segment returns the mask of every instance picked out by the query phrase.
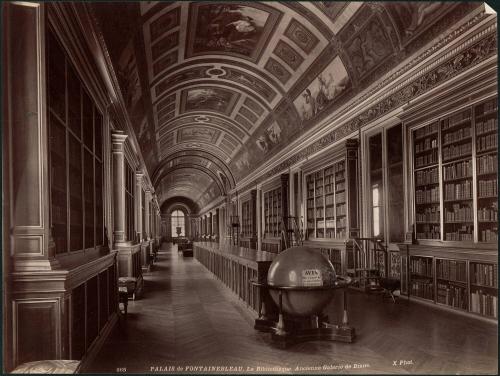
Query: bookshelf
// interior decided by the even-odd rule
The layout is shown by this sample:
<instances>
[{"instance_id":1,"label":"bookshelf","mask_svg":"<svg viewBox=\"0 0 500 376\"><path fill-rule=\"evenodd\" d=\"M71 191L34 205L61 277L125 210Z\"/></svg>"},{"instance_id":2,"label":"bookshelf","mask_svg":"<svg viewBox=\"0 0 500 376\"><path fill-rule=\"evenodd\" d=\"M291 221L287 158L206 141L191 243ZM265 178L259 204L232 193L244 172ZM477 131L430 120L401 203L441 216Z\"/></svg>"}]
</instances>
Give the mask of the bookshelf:
<instances>
[{"instance_id":1,"label":"bookshelf","mask_svg":"<svg viewBox=\"0 0 500 376\"><path fill-rule=\"evenodd\" d=\"M464 310L468 310L467 266L466 261L460 260L455 260L436 258L436 301L437 303Z\"/></svg>"},{"instance_id":2,"label":"bookshelf","mask_svg":"<svg viewBox=\"0 0 500 376\"><path fill-rule=\"evenodd\" d=\"M264 193L264 236L268 238L271 237L279 237L280 233L280 226L282 213L281 210L281 186L272 190L268 191Z\"/></svg>"},{"instance_id":3,"label":"bookshelf","mask_svg":"<svg viewBox=\"0 0 500 376\"><path fill-rule=\"evenodd\" d=\"M250 200L249 200L242 203L242 225L241 229L243 237L251 237L252 235L252 219L253 217L251 208L251 204Z\"/></svg>"},{"instance_id":4,"label":"bookshelf","mask_svg":"<svg viewBox=\"0 0 500 376\"><path fill-rule=\"evenodd\" d=\"M410 294L415 297L428 300L434 300L434 284L433 261L433 257L417 256L410 256L410 276L411 280L410 287Z\"/></svg>"},{"instance_id":5,"label":"bookshelf","mask_svg":"<svg viewBox=\"0 0 500 376\"><path fill-rule=\"evenodd\" d=\"M406 244L400 245L401 277L402 294L407 294L413 299L434 304L439 307L450 309L491 320L497 320L498 274L497 253L496 249L484 250L479 253L472 253L469 248L428 246L424 247Z\"/></svg>"},{"instance_id":6,"label":"bookshelf","mask_svg":"<svg viewBox=\"0 0 500 376\"><path fill-rule=\"evenodd\" d=\"M498 269L497 264L476 262L470 262L469 266L470 268L470 311L476 314L497 319L498 317L497 307L498 291Z\"/></svg>"},{"instance_id":7,"label":"bookshelf","mask_svg":"<svg viewBox=\"0 0 500 376\"><path fill-rule=\"evenodd\" d=\"M497 99L495 98L475 107L476 155L477 183L477 207L478 229L478 242L496 243L498 240L498 159L497 151L498 147L497 143L498 137L498 118L497 114L498 110Z\"/></svg>"},{"instance_id":8,"label":"bookshelf","mask_svg":"<svg viewBox=\"0 0 500 376\"><path fill-rule=\"evenodd\" d=\"M51 202L50 219L56 254L60 254L103 245L104 235L104 211L102 178L103 174L103 128L103 117L90 95L85 90L82 80L51 29L47 34L47 96L48 112L50 191Z\"/></svg>"},{"instance_id":9,"label":"bookshelf","mask_svg":"<svg viewBox=\"0 0 500 376\"><path fill-rule=\"evenodd\" d=\"M497 100L494 98L462 110L419 128L413 130L413 153L415 220L416 240L438 240L442 241L496 243L498 238L497 203L498 191L497 162Z\"/></svg>"},{"instance_id":10,"label":"bookshelf","mask_svg":"<svg viewBox=\"0 0 500 376\"><path fill-rule=\"evenodd\" d=\"M319 251L331 262L334 267L335 271L337 275L341 275L345 272L344 271L342 267L343 263L342 251L341 249L329 248L319 248Z\"/></svg>"},{"instance_id":11,"label":"bookshelf","mask_svg":"<svg viewBox=\"0 0 500 376\"><path fill-rule=\"evenodd\" d=\"M307 175L305 181L306 187L305 191L306 197L306 230L307 238L314 238L318 239L325 238L345 238L347 233L347 211L346 190L345 167L345 161L341 160L328 166Z\"/></svg>"}]
</instances>

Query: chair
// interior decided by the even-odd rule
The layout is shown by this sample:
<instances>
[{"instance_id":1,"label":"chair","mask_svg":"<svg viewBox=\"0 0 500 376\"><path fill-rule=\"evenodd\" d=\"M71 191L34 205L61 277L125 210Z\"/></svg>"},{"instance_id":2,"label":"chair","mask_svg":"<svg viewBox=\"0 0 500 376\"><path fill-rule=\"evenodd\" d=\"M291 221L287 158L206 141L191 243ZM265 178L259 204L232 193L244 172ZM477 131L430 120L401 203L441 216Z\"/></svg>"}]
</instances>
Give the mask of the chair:
<instances>
[{"instance_id":1,"label":"chair","mask_svg":"<svg viewBox=\"0 0 500 376\"><path fill-rule=\"evenodd\" d=\"M389 278L381 278L380 277L379 282L380 287L384 289L384 292L388 293L394 302L395 302L395 297L394 292L398 290L400 290L401 286L400 280L399 279Z\"/></svg>"},{"instance_id":2,"label":"chair","mask_svg":"<svg viewBox=\"0 0 500 376\"><path fill-rule=\"evenodd\" d=\"M77 373L78 368L81 362L77 360L39 360L41 361L36 361L24 363L15 368L11 373L18 374L30 374L34 373L41 374L39 373L50 374L72 374Z\"/></svg>"}]
</instances>

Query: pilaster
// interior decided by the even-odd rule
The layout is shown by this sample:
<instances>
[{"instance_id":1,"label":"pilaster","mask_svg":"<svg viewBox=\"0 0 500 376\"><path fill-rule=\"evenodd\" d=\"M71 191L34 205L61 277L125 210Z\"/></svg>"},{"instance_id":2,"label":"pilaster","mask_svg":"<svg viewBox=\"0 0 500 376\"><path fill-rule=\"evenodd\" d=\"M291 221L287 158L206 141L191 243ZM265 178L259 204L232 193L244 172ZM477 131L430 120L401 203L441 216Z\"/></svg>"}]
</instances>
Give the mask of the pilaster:
<instances>
[{"instance_id":1,"label":"pilaster","mask_svg":"<svg viewBox=\"0 0 500 376\"><path fill-rule=\"evenodd\" d=\"M112 135L112 152L113 174L114 220L113 240L115 245L123 245L126 241L126 232L125 189L125 167L124 144L128 136L122 132L124 131L114 131Z\"/></svg>"}]
</instances>

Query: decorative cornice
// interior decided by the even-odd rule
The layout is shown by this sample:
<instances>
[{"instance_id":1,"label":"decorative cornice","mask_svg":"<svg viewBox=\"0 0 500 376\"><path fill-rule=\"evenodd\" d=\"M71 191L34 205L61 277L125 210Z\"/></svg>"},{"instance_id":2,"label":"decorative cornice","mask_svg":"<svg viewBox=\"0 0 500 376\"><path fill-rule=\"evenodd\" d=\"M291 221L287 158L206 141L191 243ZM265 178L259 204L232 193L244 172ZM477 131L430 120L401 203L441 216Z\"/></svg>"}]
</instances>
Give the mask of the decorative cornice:
<instances>
[{"instance_id":1,"label":"decorative cornice","mask_svg":"<svg viewBox=\"0 0 500 376\"><path fill-rule=\"evenodd\" d=\"M471 44L471 40L465 41L461 47L468 47L460 52L459 46L439 60L442 63L431 68L427 67L423 68L420 74L415 74L415 78L411 82L395 91L357 116L333 130L320 139L279 164L238 190L245 191L266 179L283 171L341 139L357 131L363 126L379 118L398 107L423 94L490 57L497 51L497 34L491 32L497 29L495 25L471 39L477 43Z\"/></svg>"},{"instance_id":2,"label":"decorative cornice","mask_svg":"<svg viewBox=\"0 0 500 376\"><path fill-rule=\"evenodd\" d=\"M486 18L487 14L484 7L481 7L462 24L451 31L429 47L409 61L403 62L403 66L391 73L390 72L368 88L366 91L359 93L337 111L326 116L322 115L320 119L312 119L312 121L319 121L317 125L308 130L301 138L292 142L292 144L303 144L307 140L308 136L319 133L327 127L331 125L333 116L338 119L358 109L374 98L378 100L382 99L381 95L388 96L392 94L392 91L400 89L396 87L381 93L382 89L400 79L401 80L405 74L409 75L407 79L399 83L400 86L407 85L410 81L414 80L416 76L424 74L429 69L429 65L415 73L411 71L418 69L418 65L424 62L439 51L464 35L469 30L476 26ZM280 163L278 159L285 158L286 152L282 152L277 154L265 164ZM255 170L242 179L243 182L253 180L252 175L256 175L259 173ZM470 40L461 44L459 48L454 48L451 53L456 53L458 49L466 47ZM488 29L496 28L496 24ZM262 171L262 167L258 170Z\"/></svg>"}]
</instances>

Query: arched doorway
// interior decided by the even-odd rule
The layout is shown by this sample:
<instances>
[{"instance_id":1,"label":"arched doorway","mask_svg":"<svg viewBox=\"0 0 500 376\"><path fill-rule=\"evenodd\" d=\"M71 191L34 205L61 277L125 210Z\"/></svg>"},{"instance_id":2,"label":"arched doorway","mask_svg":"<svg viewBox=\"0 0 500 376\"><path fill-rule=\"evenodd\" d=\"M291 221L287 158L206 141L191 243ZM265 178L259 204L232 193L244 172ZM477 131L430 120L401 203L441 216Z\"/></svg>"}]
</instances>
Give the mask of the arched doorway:
<instances>
[{"instance_id":1,"label":"arched doorway","mask_svg":"<svg viewBox=\"0 0 500 376\"><path fill-rule=\"evenodd\" d=\"M174 210L171 214L171 233L173 238L178 237L185 237L186 235L186 224L185 215L183 211L179 210Z\"/></svg>"}]
</instances>

